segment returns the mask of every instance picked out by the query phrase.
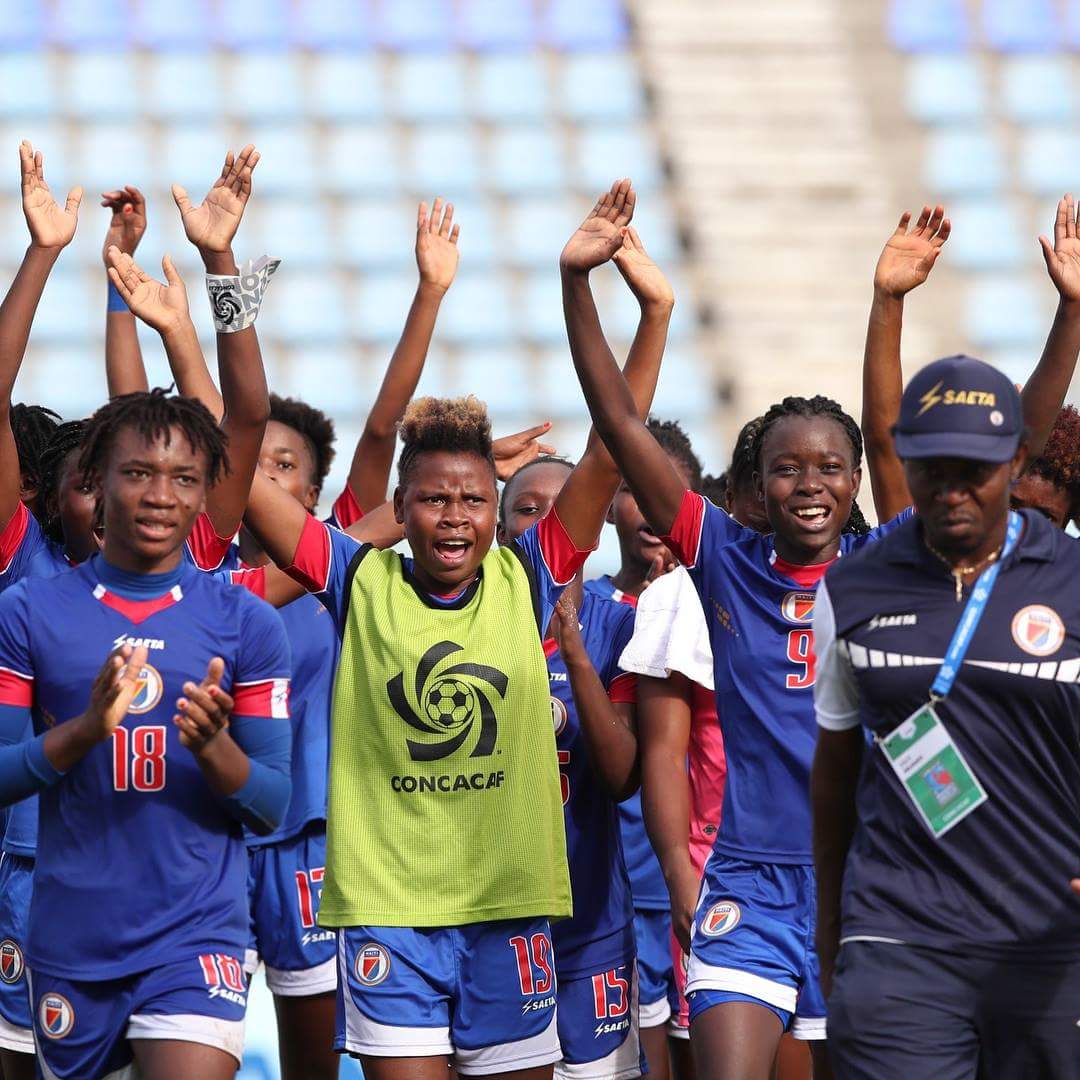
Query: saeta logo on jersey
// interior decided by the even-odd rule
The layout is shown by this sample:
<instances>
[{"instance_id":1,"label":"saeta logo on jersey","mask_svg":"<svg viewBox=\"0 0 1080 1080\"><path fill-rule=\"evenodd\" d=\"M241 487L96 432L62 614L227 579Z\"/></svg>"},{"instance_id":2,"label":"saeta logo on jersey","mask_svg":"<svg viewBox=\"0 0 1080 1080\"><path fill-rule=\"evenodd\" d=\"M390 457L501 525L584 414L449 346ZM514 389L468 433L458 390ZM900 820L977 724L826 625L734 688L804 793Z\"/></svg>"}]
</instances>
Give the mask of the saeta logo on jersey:
<instances>
[{"instance_id":1,"label":"saeta logo on jersey","mask_svg":"<svg viewBox=\"0 0 1080 1080\"><path fill-rule=\"evenodd\" d=\"M70 1033L74 1025L75 1017L74 1009L64 996L54 993L46 993L40 1000L38 1010L38 1020L40 1029L46 1037L56 1040L62 1039Z\"/></svg>"},{"instance_id":2,"label":"saeta logo on jersey","mask_svg":"<svg viewBox=\"0 0 1080 1080\"><path fill-rule=\"evenodd\" d=\"M368 942L358 949L354 963L354 974L363 987L373 987L380 984L388 977L391 967L391 958L389 952L381 945L375 942Z\"/></svg>"},{"instance_id":3,"label":"saeta logo on jersey","mask_svg":"<svg viewBox=\"0 0 1080 1080\"><path fill-rule=\"evenodd\" d=\"M154 709L161 700L163 693L163 680L157 669L151 665L147 664L142 667L137 678L137 689L128 710L129 714L144 714Z\"/></svg>"},{"instance_id":4,"label":"saeta logo on jersey","mask_svg":"<svg viewBox=\"0 0 1080 1080\"><path fill-rule=\"evenodd\" d=\"M1046 657L1058 651L1065 640L1065 627L1061 618L1052 608L1042 605L1029 605L1017 612L1013 619L1011 629L1014 641L1022 650L1036 657Z\"/></svg>"},{"instance_id":5,"label":"saeta logo on jersey","mask_svg":"<svg viewBox=\"0 0 1080 1080\"><path fill-rule=\"evenodd\" d=\"M701 928L703 934L709 937L719 937L731 932L739 923L741 919L741 911L738 905L732 901L721 901L709 908L702 921Z\"/></svg>"},{"instance_id":6,"label":"saeta logo on jersey","mask_svg":"<svg viewBox=\"0 0 1080 1080\"><path fill-rule=\"evenodd\" d=\"M0 980L9 985L18 982L22 977L24 970L24 962L23 955L19 946L16 942L10 939L5 939L0 942Z\"/></svg>"},{"instance_id":7,"label":"saeta logo on jersey","mask_svg":"<svg viewBox=\"0 0 1080 1080\"><path fill-rule=\"evenodd\" d=\"M814 592L798 591L790 591L784 596L781 606L782 615L787 621L798 624L808 624L812 622L816 596Z\"/></svg>"}]
</instances>

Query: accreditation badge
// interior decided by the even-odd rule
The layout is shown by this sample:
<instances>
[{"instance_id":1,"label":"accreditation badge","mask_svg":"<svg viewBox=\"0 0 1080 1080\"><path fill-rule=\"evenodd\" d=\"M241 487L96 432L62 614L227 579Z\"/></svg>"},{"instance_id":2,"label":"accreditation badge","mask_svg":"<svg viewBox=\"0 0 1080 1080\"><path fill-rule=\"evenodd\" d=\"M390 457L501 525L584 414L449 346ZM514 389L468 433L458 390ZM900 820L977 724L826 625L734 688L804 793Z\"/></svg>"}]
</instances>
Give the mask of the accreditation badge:
<instances>
[{"instance_id":1,"label":"accreditation badge","mask_svg":"<svg viewBox=\"0 0 1080 1080\"><path fill-rule=\"evenodd\" d=\"M939 838L988 799L987 794L955 744L932 705L928 703L915 712L880 741L881 749L906 791L914 807L935 838Z\"/></svg>"}]
</instances>

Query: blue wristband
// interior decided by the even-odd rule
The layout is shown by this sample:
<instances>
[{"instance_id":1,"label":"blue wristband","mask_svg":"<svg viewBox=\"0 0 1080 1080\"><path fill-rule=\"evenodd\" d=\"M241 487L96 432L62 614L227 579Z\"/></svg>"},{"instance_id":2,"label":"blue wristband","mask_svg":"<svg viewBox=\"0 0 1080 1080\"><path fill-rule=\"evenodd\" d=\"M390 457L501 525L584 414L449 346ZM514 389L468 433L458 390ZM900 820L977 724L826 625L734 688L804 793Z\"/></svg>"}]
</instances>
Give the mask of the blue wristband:
<instances>
[{"instance_id":1,"label":"blue wristband","mask_svg":"<svg viewBox=\"0 0 1080 1080\"><path fill-rule=\"evenodd\" d=\"M130 310L117 288L110 279L108 283L107 308L107 312L127 312Z\"/></svg>"}]
</instances>

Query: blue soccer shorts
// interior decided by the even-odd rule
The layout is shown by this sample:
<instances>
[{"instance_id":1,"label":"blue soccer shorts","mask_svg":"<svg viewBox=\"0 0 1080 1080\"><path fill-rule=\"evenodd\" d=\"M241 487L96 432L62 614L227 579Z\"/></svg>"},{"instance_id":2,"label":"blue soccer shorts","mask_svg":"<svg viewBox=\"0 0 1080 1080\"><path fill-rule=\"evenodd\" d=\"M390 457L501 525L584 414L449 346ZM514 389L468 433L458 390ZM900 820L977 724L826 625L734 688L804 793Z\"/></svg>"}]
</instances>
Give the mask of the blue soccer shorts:
<instances>
[{"instance_id":1,"label":"blue soccer shorts","mask_svg":"<svg viewBox=\"0 0 1080 1080\"><path fill-rule=\"evenodd\" d=\"M797 1039L812 1040L825 1039L826 1009L820 986L814 939L816 914L814 873L811 866L756 863L731 858L714 852L706 864L702 891L695 915L686 987L691 1023L708 1008L730 1001L750 1001L769 1007Z\"/></svg>"},{"instance_id":2,"label":"blue soccer shorts","mask_svg":"<svg viewBox=\"0 0 1080 1080\"><path fill-rule=\"evenodd\" d=\"M280 996L306 996L335 991L337 983L337 952L336 931L317 926L325 863L326 843L325 822L313 823L301 834L278 843L251 848L248 881L252 939L244 965L251 975L260 959L265 964L267 986L273 994Z\"/></svg>"},{"instance_id":3,"label":"blue soccer shorts","mask_svg":"<svg viewBox=\"0 0 1080 1080\"><path fill-rule=\"evenodd\" d=\"M0 856L0 1048L30 1054L34 1052L30 1004L23 953L32 889L34 859L5 853Z\"/></svg>"},{"instance_id":4,"label":"blue soccer shorts","mask_svg":"<svg viewBox=\"0 0 1080 1080\"><path fill-rule=\"evenodd\" d=\"M553 1063L561 1057L558 1037L554 959L547 919L535 918L478 923L454 928L349 927L338 931L338 1001L335 1049L355 1055L402 1057L448 1055L461 1075L482 1075L532 1068Z\"/></svg>"},{"instance_id":5,"label":"blue soccer shorts","mask_svg":"<svg viewBox=\"0 0 1080 1080\"><path fill-rule=\"evenodd\" d=\"M675 977L673 968L670 942L671 936L671 919L669 910L635 909L634 924L639 981L639 1023L641 1028L650 1028L667 1023L672 1014L672 1004L676 999Z\"/></svg>"},{"instance_id":6,"label":"blue soccer shorts","mask_svg":"<svg viewBox=\"0 0 1080 1080\"><path fill-rule=\"evenodd\" d=\"M248 983L239 956L208 952L128 977L98 981L75 981L30 970L29 977L35 1041L44 1076L74 1080L107 1076L126 1067L133 1061L130 1040L163 1039L197 1043L219 1049L242 1061Z\"/></svg>"},{"instance_id":7,"label":"blue soccer shorts","mask_svg":"<svg viewBox=\"0 0 1080 1080\"><path fill-rule=\"evenodd\" d=\"M628 1080L642 1075L642 1053L640 1044L638 1018L639 1012L638 981L635 963L631 960L613 968L603 969L587 974L560 978L558 988L558 1033L564 1059L555 1066L555 1076L567 1080Z\"/></svg>"}]
</instances>

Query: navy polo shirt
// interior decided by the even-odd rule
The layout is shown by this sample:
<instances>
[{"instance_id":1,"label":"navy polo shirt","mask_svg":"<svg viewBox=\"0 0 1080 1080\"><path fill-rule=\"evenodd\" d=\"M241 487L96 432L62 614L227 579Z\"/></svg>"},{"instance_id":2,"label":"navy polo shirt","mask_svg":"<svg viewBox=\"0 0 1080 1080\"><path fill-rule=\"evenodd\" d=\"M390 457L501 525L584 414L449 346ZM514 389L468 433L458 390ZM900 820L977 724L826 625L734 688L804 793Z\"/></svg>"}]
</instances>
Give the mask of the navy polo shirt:
<instances>
[{"instance_id":1,"label":"navy polo shirt","mask_svg":"<svg viewBox=\"0 0 1080 1080\"><path fill-rule=\"evenodd\" d=\"M990 799L936 841L923 823L879 747L865 750L857 791L858 824L846 865L842 901L842 940L867 937L990 956L1020 953L1059 959L1080 956L1080 900L1068 887L1080 867L1080 545L1036 512L1022 511L1026 527L1016 550L1004 561L988 605L951 693L937 709L949 733L988 793ZM885 736L928 700L929 691L970 593L958 604L952 574L923 546L919 521L913 518L876 543L836 562L818 591L814 622L818 662L815 704L819 726L836 731L863 725L875 736Z\"/></svg>"}]
</instances>

